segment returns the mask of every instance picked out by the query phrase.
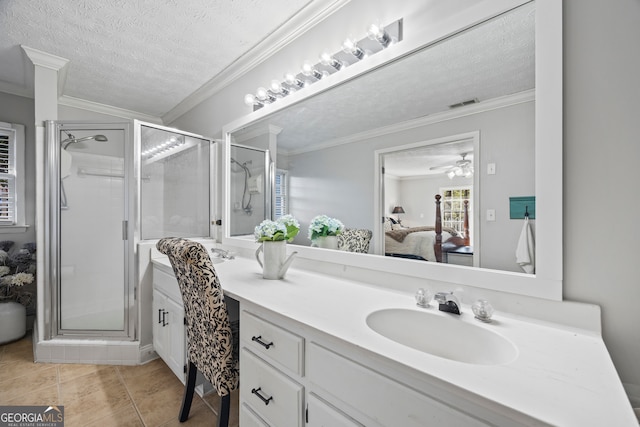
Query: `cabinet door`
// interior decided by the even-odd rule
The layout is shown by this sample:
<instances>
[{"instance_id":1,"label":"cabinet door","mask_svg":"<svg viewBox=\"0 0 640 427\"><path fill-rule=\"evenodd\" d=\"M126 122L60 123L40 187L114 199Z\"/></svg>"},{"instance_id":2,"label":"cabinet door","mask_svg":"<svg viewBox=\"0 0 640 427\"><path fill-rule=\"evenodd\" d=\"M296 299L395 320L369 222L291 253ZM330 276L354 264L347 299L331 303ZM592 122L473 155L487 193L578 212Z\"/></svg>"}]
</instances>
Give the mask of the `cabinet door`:
<instances>
[{"instance_id":1,"label":"cabinet door","mask_svg":"<svg viewBox=\"0 0 640 427\"><path fill-rule=\"evenodd\" d=\"M307 427L361 427L364 426L344 414L334 407L318 397L314 394L310 392L307 402Z\"/></svg>"},{"instance_id":2,"label":"cabinet door","mask_svg":"<svg viewBox=\"0 0 640 427\"><path fill-rule=\"evenodd\" d=\"M401 426L408 427L441 426L454 427L487 426L487 423L457 410L453 407L407 387L377 372L343 357L312 342L307 348L307 375L313 386L323 389L317 394L348 403L354 411L354 417L369 425L365 419L375 420L378 425L389 427Z\"/></svg>"},{"instance_id":3,"label":"cabinet door","mask_svg":"<svg viewBox=\"0 0 640 427\"><path fill-rule=\"evenodd\" d=\"M153 294L152 308L153 312L153 344L155 352L163 359L165 359L167 354L167 340L168 336L167 329L163 327L163 315L166 320L165 308L167 299L165 295L155 290L154 289Z\"/></svg>"},{"instance_id":4,"label":"cabinet door","mask_svg":"<svg viewBox=\"0 0 640 427\"><path fill-rule=\"evenodd\" d=\"M184 321L184 312L183 308L171 299L166 298L166 309L168 313L165 329L168 329L168 346L164 360L178 377L184 384L185 378L185 373L184 369L186 361L185 330Z\"/></svg>"}]
</instances>

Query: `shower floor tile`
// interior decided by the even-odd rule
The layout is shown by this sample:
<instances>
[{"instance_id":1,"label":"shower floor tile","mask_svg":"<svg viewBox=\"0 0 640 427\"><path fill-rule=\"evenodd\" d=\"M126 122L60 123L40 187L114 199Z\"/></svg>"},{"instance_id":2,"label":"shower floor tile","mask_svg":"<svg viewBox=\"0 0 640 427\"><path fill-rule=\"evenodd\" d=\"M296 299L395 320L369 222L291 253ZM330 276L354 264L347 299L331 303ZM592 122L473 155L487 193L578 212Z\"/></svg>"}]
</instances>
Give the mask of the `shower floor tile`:
<instances>
[{"instance_id":1,"label":"shower floor tile","mask_svg":"<svg viewBox=\"0 0 640 427\"><path fill-rule=\"evenodd\" d=\"M218 397L210 394L203 399L195 395L188 421L180 424L177 419L182 400L183 386L162 360L158 359L141 366L125 366L33 363L32 337L28 335L21 340L0 346L0 405L65 405L65 427L90 426L114 427L129 426L154 427L215 425ZM238 392L232 394L230 427L238 427Z\"/></svg>"}]
</instances>

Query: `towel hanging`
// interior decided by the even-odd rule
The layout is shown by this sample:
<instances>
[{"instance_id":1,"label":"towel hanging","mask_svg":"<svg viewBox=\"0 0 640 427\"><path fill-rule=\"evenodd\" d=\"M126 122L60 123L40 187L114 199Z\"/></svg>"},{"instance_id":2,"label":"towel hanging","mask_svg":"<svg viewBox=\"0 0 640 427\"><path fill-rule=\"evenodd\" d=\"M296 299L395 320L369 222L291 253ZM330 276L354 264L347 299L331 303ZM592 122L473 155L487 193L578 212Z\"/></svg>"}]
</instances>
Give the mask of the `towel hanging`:
<instances>
[{"instance_id":1,"label":"towel hanging","mask_svg":"<svg viewBox=\"0 0 640 427\"><path fill-rule=\"evenodd\" d=\"M531 274L535 273L535 245L531 228L528 217L525 217L523 227L519 239L515 253L517 262L526 273Z\"/></svg>"}]
</instances>

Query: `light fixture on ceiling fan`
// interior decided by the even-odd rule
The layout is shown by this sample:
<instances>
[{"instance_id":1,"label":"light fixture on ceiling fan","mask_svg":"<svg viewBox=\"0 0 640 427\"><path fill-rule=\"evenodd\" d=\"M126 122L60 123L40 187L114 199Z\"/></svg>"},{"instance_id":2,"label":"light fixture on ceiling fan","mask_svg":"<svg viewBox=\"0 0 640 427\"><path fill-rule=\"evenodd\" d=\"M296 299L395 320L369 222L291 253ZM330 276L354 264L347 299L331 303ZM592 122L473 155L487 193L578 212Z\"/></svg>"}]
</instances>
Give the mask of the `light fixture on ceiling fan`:
<instances>
[{"instance_id":1,"label":"light fixture on ceiling fan","mask_svg":"<svg viewBox=\"0 0 640 427\"><path fill-rule=\"evenodd\" d=\"M457 176L468 178L472 176L474 171L473 166L472 160L466 159L467 153L461 154L462 159L457 161L452 165L446 165L436 166L429 169L434 170L444 169L444 173L451 179Z\"/></svg>"}]
</instances>

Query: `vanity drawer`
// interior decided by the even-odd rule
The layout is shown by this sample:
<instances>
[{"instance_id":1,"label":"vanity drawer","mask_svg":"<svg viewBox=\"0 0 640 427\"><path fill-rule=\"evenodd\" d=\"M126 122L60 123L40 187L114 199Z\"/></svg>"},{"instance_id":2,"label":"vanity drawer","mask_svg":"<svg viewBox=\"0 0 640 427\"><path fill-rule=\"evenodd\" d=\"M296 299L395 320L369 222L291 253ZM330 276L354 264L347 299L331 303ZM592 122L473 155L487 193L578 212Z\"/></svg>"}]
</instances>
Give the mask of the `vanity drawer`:
<instances>
[{"instance_id":1,"label":"vanity drawer","mask_svg":"<svg viewBox=\"0 0 640 427\"><path fill-rule=\"evenodd\" d=\"M423 427L428 426L464 427L473 426L485 426L489 425L438 401L403 385L379 373L343 357L314 343L309 343L307 351L307 376L311 383L325 391L322 395L331 396L338 401L348 402L354 410L359 412L364 420L358 420L366 425L375 422L383 426ZM365 417L375 421L368 422ZM361 418L355 414L354 418Z\"/></svg>"},{"instance_id":2,"label":"vanity drawer","mask_svg":"<svg viewBox=\"0 0 640 427\"><path fill-rule=\"evenodd\" d=\"M298 375L303 376L304 339L274 324L253 315L246 311L241 311L241 330L240 334L243 345L252 351L257 354L266 356L277 364L285 368Z\"/></svg>"},{"instance_id":3,"label":"vanity drawer","mask_svg":"<svg viewBox=\"0 0 640 427\"><path fill-rule=\"evenodd\" d=\"M174 276L166 273L158 268L153 268L153 288L161 291L170 298L182 305L182 297L177 280Z\"/></svg>"},{"instance_id":4,"label":"vanity drawer","mask_svg":"<svg viewBox=\"0 0 640 427\"><path fill-rule=\"evenodd\" d=\"M243 403L240 408L239 419L240 424L243 427L270 427L259 417L255 413L247 404Z\"/></svg>"},{"instance_id":5,"label":"vanity drawer","mask_svg":"<svg viewBox=\"0 0 640 427\"><path fill-rule=\"evenodd\" d=\"M310 393L307 400L308 419L307 423L308 427L363 427L363 425L357 422L346 415L314 394Z\"/></svg>"},{"instance_id":6,"label":"vanity drawer","mask_svg":"<svg viewBox=\"0 0 640 427\"><path fill-rule=\"evenodd\" d=\"M289 378L248 350L243 347L240 358L240 370L242 377L240 385L240 396L241 402L245 403L263 419L273 426L284 426L299 427L303 426L302 415L303 387Z\"/></svg>"}]
</instances>

